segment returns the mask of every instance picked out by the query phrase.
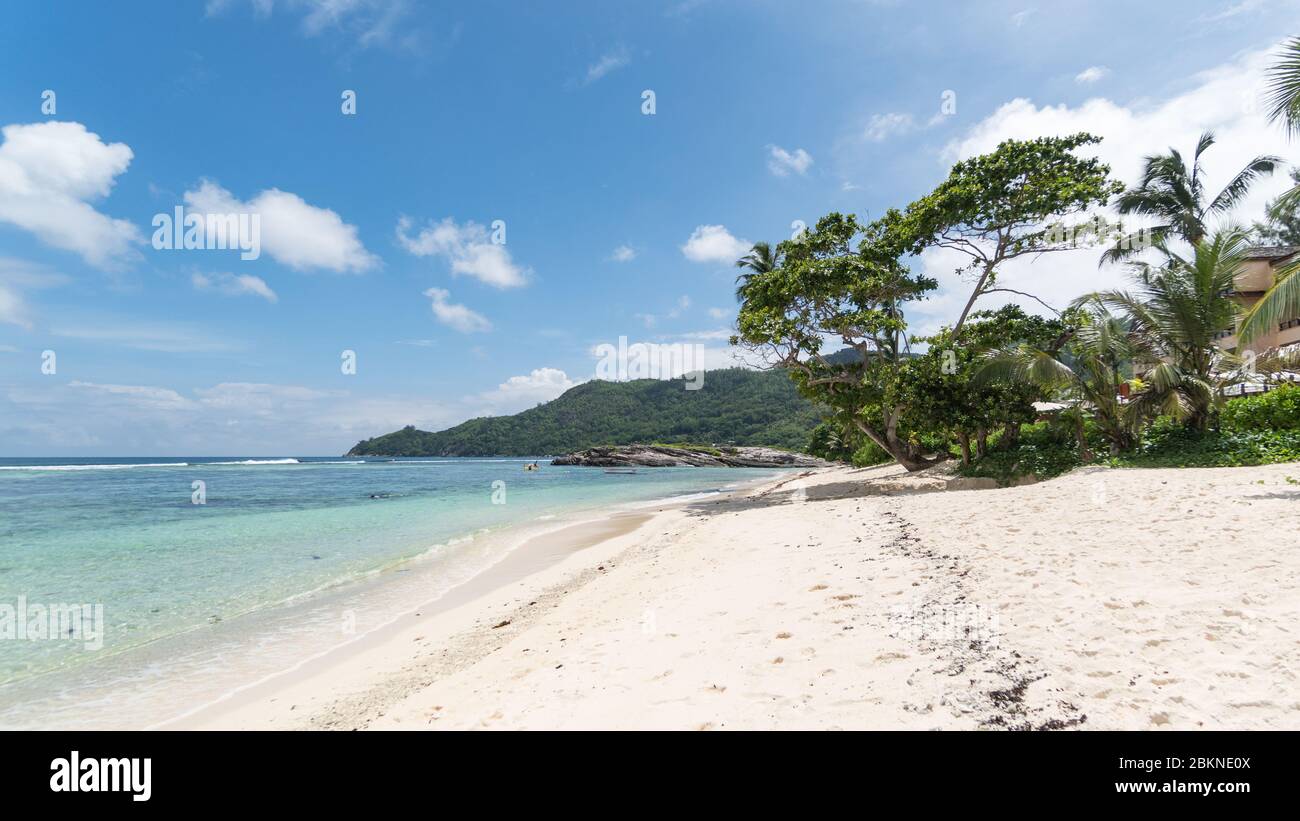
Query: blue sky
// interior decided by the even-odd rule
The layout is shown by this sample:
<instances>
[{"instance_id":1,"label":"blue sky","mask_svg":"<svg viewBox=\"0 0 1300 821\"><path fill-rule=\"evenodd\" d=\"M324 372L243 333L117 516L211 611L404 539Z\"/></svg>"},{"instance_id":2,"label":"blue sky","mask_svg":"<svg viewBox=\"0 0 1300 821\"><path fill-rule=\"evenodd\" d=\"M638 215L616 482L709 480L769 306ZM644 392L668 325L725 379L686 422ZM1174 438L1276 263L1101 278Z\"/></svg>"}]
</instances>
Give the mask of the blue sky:
<instances>
[{"instance_id":1,"label":"blue sky","mask_svg":"<svg viewBox=\"0 0 1300 821\"><path fill-rule=\"evenodd\" d=\"M1202 127L1221 134L1209 164L1224 173L1254 153L1300 154L1252 107L1266 53L1300 21L1300 4L1284 0L1073 4L1067 14L1041 2L918 3L860 0L421 4L396 0L231 0L143 4L33 3L6 6L0 37L0 436L2 455L329 455L405 423L437 429L476 415L516 412L595 374L594 346L619 339L701 342L715 366L730 361L723 338L735 312L732 260L747 241L786 238L793 220L812 222L832 209L872 216L927 192L955 159L989 149L1001 138L1092 129L1120 178L1131 179L1142 153L1191 143ZM151 220L186 204L258 212L263 220L261 257L244 262L234 250L155 250ZM1097 271L1094 256L1011 271L1008 278L1059 302L1118 273ZM919 330L952 321L961 289L937 254L914 262L942 280L941 294L913 313ZM1248 212L1281 187L1274 180L1242 208ZM342 351L356 351L356 374L341 373ZM356 91L356 114L341 112L343 90ZM944 92L953 91L957 111L939 116ZM55 374L41 372L46 350L57 354ZM656 113L641 113L646 89L655 93ZM505 223L505 245L490 240L497 219ZM43 91L55 91L55 112L42 112Z\"/></svg>"}]
</instances>

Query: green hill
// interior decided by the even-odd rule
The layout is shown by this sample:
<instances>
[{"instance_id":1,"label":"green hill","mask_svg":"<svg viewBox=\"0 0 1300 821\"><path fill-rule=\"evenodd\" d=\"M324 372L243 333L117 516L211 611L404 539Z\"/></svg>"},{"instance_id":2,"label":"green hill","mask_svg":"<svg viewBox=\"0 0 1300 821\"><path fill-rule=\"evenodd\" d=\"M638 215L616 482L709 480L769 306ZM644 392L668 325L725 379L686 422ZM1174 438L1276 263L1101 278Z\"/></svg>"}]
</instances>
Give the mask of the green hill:
<instances>
[{"instance_id":1,"label":"green hill","mask_svg":"<svg viewBox=\"0 0 1300 821\"><path fill-rule=\"evenodd\" d=\"M597 446L639 443L691 443L755 445L801 450L807 446L810 430L822 419L817 407L797 393L785 371L755 371L738 368L706 372L701 389L686 391L683 380L592 381L572 388L556 399L512 416L476 418L440 432L426 432L410 427L358 443L347 456L533 456L565 453Z\"/></svg>"}]
</instances>

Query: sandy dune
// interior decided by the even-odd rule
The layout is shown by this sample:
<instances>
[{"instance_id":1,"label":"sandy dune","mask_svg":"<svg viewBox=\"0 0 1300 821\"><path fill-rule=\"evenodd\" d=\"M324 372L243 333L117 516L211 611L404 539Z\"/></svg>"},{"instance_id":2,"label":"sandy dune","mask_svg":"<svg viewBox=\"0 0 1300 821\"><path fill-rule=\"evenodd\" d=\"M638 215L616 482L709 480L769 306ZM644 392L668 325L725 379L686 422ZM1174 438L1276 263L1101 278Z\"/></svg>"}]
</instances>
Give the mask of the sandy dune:
<instances>
[{"instance_id":1,"label":"sandy dune","mask_svg":"<svg viewBox=\"0 0 1300 821\"><path fill-rule=\"evenodd\" d=\"M897 472L894 468L800 472L741 497L671 509L606 529L601 541L542 571L509 583L449 612L419 618L325 664L202 714L183 726L234 727L782 729L813 728L983 729L1300 728L1300 485L1300 464L1216 470L1084 470L1047 483L1019 488L879 495L867 481Z\"/></svg>"}]
</instances>

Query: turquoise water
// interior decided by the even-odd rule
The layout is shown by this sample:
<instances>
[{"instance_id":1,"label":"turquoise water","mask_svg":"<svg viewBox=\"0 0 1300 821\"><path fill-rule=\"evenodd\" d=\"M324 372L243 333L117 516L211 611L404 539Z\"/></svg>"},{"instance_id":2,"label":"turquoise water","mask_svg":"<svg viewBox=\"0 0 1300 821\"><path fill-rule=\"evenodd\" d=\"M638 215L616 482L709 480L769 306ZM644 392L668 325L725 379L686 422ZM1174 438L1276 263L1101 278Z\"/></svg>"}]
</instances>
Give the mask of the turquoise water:
<instances>
[{"instance_id":1,"label":"turquoise water","mask_svg":"<svg viewBox=\"0 0 1300 821\"><path fill-rule=\"evenodd\" d=\"M133 651L152 669L167 661L140 649L184 635L184 654L202 657L205 633L221 639L221 653L256 653L256 647L234 643L232 625L271 624L277 613L430 554L449 561L468 544L463 537L627 503L712 491L773 474L771 470L676 468L644 469L634 475L606 474L600 469L549 466L525 473L523 459L406 459L402 460L177 458L125 459L0 459L0 606L18 603L103 605L103 646L68 640L0 640L0 715L22 695L24 680L54 675L63 684L76 681L79 671L104 675L103 659L114 658L113 677L130 679ZM195 481L205 483L206 503L195 504Z\"/></svg>"}]
</instances>

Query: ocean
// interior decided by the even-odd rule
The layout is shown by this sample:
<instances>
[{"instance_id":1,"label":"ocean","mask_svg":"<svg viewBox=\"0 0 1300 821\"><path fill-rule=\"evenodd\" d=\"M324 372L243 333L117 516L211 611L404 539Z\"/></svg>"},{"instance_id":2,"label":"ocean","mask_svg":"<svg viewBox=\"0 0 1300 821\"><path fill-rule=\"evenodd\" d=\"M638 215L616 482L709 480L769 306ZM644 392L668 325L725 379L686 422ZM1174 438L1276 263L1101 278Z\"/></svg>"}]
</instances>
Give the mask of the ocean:
<instances>
[{"instance_id":1,"label":"ocean","mask_svg":"<svg viewBox=\"0 0 1300 821\"><path fill-rule=\"evenodd\" d=\"M123 459L0 458L0 727L65 726L147 726L228 692L253 676L270 675L393 619L397 613L431 600L494 563L526 536L609 511L677 497L714 493L772 475L776 470L653 468L625 476L591 468L549 466L525 472L529 459L415 458L408 459L151 457Z\"/></svg>"}]
</instances>

